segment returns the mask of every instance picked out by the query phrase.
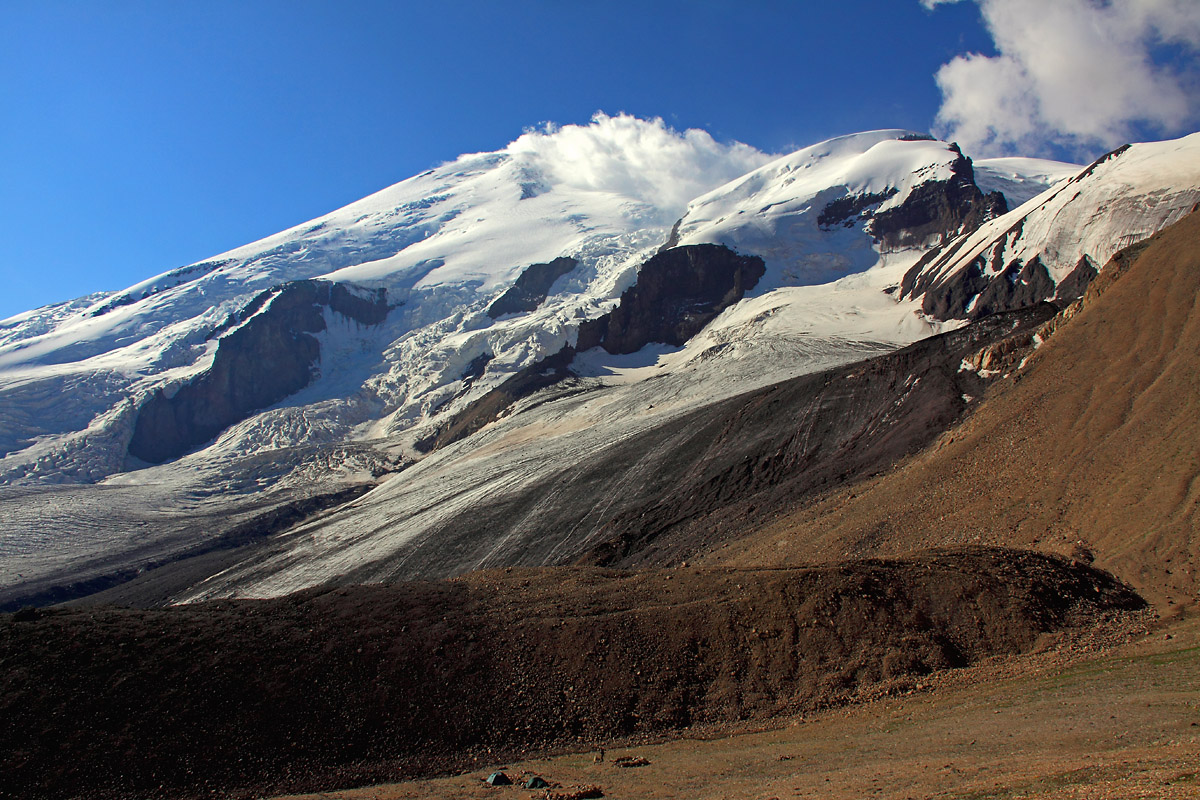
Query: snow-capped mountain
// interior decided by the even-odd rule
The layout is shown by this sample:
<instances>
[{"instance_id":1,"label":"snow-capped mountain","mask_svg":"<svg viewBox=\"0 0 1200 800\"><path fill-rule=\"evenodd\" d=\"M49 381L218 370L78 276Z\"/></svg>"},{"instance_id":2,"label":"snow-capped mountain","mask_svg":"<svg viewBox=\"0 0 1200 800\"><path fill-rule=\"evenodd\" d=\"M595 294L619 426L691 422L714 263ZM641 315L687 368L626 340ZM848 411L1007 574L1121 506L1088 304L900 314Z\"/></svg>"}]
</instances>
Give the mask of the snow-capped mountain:
<instances>
[{"instance_id":1,"label":"snow-capped mountain","mask_svg":"<svg viewBox=\"0 0 1200 800\"><path fill-rule=\"evenodd\" d=\"M1082 173L1074 166L1027 158L972 163L956 146L907 131L887 130L842 137L778 158L627 117L599 117L590 125L527 133L501 151L465 156L309 223L117 292L31 312L0 322L0 504L8 523L0 533L0 561L27 591L234 545L244 528L274 509L303 507L307 514L345 499L344 486L382 484L346 507L293 529L268 556L221 568L221 578L177 595L274 594L352 573L368 580L401 573L415 542L428 549L455 518L504 503L630 437L738 393L892 350L961 323L962 316L938 312L948 276L950 254L988 252L1017 219L1060 202L1072 185L1101 187L1071 195L1074 224L1106 231L1081 238L1092 260L1107 258L1108 244L1172 221L1195 187L1193 140L1142 146ZM449 572L511 561L521 542L538 536L539 511L526 508L526 519L468 547L442 565ZM537 550L546 563L576 550L608 517L602 500L562 542ZM1064 236L1046 211L1046 223L1026 223L1022 255ZM1148 196L1160 201L1133 221L1101 222L1106 204L1145 208ZM268 532L283 531L305 515L272 517ZM988 268L987 279L1008 280L1006 271ZM1137 175L1121 164L1132 153Z\"/></svg>"},{"instance_id":2,"label":"snow-capped mountain","mask_svg":"<svg viewBox=\"0 0 1200 800\"><path fill-rule=\"evenodd\" d=\"M869 208L879 218L904 205L914 187L942 185L964 159L944 145L899 130L861 134L806 149L742 176L766 158L744 146L724 147L694 133L679 137L658 126L624 118L599 118L591 128L527 134L501 152L465 156L302 226L114 293L15 317L0 327L0 384L10 415L0 435L0 472L8 482L85 482L182 455L220 435L224 455L249 455L301 444L382 438L423 426L573 340L580 320L601 316L636 279L638 266L666 241L673 222L679 244L718 243L765 258L770 270L752 294L864 272L879 260L878 232L865 230ZM271 335L313 337L286 375L252 378L222 371L221 348L291 302L278 287L313 278L341 284L380 309L355 315L346 304L324 302L317 318L286 323L304 328ZM182 432L147 423L156 394L169 401L185 386L200 384L216 365L220 380L265 385L217 414L213 396L198 397L213 418ZM535 265L556 263L564 269L544 276L527 311L495 314L495 302ZM883 339L902 343L928 330L908 322L907 332L887 332ZM246 368L257 375L283 356L277 348ZM702 197L684 212L686 199L732 177L735 183ZM619 148L620 157L594 156L598 136ZM808 211L847 211L835 224ZM183 400L157 416L181 419ZM284 408L255 413L286 399Z\"/></svg>"},{"instance_id":3,"label":"snow-capped mountain","mask_svg":"<svg viewBox=\"0 0 1200 800\"><path fill-rule=\"evenodd\" d=\"M742 145L722 146L698 132L680 138L661 126L626 117L599 117L591 127L526 134L500 152L464 156L327 215L261 241L164 274L114 294L32 312L5 321L0 329L0 387L11 415L0 430L1 475L8 481L94 481L126 468L125 454L138 408L158 390L170 395L209 367L220 342L258 296L290 281L319 279L385 293L386 320L365 325L334 311L317 335L321 340L320 377L294 405L317 406L301 417L284 413L239 430L233 451L247 454L303 441L345 439L353 427L371 420L383 434L409 427L447 398L466 366L487 352L494 372L515 369L566 341L573 317L597 312L589 306L615 296L632 280L637 262L658 246L690 197L762 163L766 157ZM570 256L577 264L555 293L576 301L547 303L535 317L492 320L484 306L530 265Z\"/></svg>"}]
</instances>

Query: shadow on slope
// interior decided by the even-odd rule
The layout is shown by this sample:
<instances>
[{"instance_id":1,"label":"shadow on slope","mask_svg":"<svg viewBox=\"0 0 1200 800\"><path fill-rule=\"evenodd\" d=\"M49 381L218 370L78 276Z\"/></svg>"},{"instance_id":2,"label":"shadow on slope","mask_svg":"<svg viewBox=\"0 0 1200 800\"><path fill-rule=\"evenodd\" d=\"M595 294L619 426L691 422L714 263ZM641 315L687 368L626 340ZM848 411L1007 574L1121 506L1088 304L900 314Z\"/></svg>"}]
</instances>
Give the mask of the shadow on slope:
<instances>
[{"instance_id":1,"label":"shadow on slope","mask_svg":"<svg viewBox=\"0 0 1200 800\"><path fill-rule=\"evenodd\" d=\"M894 463L928 445L966 413L972 400L982 394L987 383L974 372L960 369L963 360L979 350L1029 333L1056 313L1054 305L1044 304L990 317L955 331L925 339L895 352L839 368L786 381L698 411L664 427L640 437L605 454L598 468L620 473L622 463L637 463L639 452L663 451L636 499L604 524L582 561L607 566L664 565L746 532L832 486L845 485L889 469Z\"/></svg>"},{"instance_id":2,"label":"shadow on slope","mask_svg":"<svg viewBox=\"0 0 1200 800\"><path fill-rule=\"evenodd\" d=\"M270 601L229 601L157 610L86 609L26 611L0 619L0 794L11 797L242 797L433 774L542 749L753 719L840 703L862 692L910 689L916 676L1034 647L1041 634L1145 605L1137 595L1105 573L1067 559L1023 552L979 548L926 553L905 561L863 561L810 569L774 570L690 569L626 573L587 568L493 570L450 581L314 590Z\"/></svg>"},{"instance_id":3,"label":"shadow on slope","mask_svg":"<svg viewBox=\"0 0 1200 800\"><path fill-rule=\"evenodd\" d=\"M481 495L469 506L430 525L394 549L361 562L335 580L349 584L454 576L484 566L545 566L577 563L613 567L662 567L688 560L709 546L745 534L818 493L878 473L930 443L968 410L968 397L981 395L987 383L975 373L958 369L964 358L994 343L1030 332L1057 313L1054 305L1044 305L992 317L880 357L791 380L699 408L585 454L565 469L521 478L517 485ZM407 523L404 506L386 509L394 530Z\"/></svg>"}]
</instances>

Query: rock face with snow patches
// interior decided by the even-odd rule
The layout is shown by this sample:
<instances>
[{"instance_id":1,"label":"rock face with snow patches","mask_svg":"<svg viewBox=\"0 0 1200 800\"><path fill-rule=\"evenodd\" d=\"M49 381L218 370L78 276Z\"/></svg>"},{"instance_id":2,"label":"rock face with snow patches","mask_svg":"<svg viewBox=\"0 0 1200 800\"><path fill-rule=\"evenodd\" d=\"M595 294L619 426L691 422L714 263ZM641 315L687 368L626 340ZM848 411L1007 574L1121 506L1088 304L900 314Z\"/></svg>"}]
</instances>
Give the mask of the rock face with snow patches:
<instances>
[{"instance_id":1,"label":"rock face with snow patches","mask_svg":"<svg viewBox=\"0 0 1200 800\"><path fill-rule=\"evenodd\" d=\"M690 245L671 249L654 256L642 266L636 284L623 292L618 305L608 314L580 325L575 348L580 351L598 347L613 355L634 353L653 342L682 346L722 311L742 298L748 290L753 288L764 273L763 261L755 256L740 256L727 248L715 245Z\"/></svg>"},{"instance_id":2,"label":"rock face with snow patches","mask_svg":"<svg viewBox=\"0 0 1200 800\"><path fill-rule=\"evenodd\" d=\"M362 325L378 325L385 320L388 309L385 289L364 297L339 284L326 281L294 281L259 295L242 313L229 319L230 330L221 333L211 366L168 398L160 388L140 407L129 446L129 455L154 464L179 456L191 448L209 440L233 424L307 386L320 359L320 343L312 334L326 330L325 308Z\"/></svg>"},{"instance_id":3,"label":"rock face with snow patches","mask_svg":"<svg viewBox=\"0 0 1200 800\"><path fill-rule=\"evenodd\" d=\"M1106 155L1068 181L979 228L973 235L949 242L928 252L905 276L899 292L903 298L920 299L923 312L940 320L971 319L1045 300L1068 302L1078 297L1101 266L1118 251L1181 219L1200 203L1200 133L1174 141L1128 145Z\"/></svg>"},{"instance_id":4,"label":"rock face with snow patches","mask_svg":"<svg viewBox=\"0 0 1200 800\"><path fill-rule=\"evenodd\" d=\"M945 241L958 235L973 231L986 221L1002 214L1008 210L1004 195L996 190L985 195L976 184L971 163L954 144L950 148L959 156L950 163L950 177L945 180L931 180L917 186L901 204L872 214L867 229L885 248L893 250L922 246L931 241Z\"/></svg>"},{"instance_id":5,"label":"rock face with snow patches","mask_svg":"<svg viewBox=\"0 0 1200 800\"><path fill-rule=\"evenodd\" d=\"M677 231L680 243L716 242L764 257L774 268L767 278L771 286L823 283L867 269L877 263L881 251L923 250L978 227L982 222L1006 210L1005 198L998 191L986 194L975 184L973 167L957 146L900 131L878 131L831 140L790 154L692 202Z\"/></svg>"},{"instance_id":6,"label":"rock face with snow patches","mask_svg":"<svg viewBox=\"0 0 1200 800\"><path fill-rule=\"evenodd\" d=\"M517 401L551 385L578 377L569 370L576 352L599 348L612 355L631 354L654 342L681 347L724 309L742 299L764 274L763 260L753 256L741 256L719 245L691 245L660 251L640 267L637 283L624 291L615 309L599 317L580 324L576 342L518 372L462 411L435 434L418 444L426 452L466 437L493 421Z\"/></svg>"},{"instance_id":7,"label":"rock face with snow patches","mask_svg":"<svg viewBox=\"0 0 1200 800\"><path fill-rule=\"evenodd\" d=\"M579 262L575 258L559 257L546 264L534 264L525 269L508 290L489 306L487 313L489 317L495 319L506 314L516 314L534 311L545 301L555 281L575 269Z\"/></svg>"}]
</instances>

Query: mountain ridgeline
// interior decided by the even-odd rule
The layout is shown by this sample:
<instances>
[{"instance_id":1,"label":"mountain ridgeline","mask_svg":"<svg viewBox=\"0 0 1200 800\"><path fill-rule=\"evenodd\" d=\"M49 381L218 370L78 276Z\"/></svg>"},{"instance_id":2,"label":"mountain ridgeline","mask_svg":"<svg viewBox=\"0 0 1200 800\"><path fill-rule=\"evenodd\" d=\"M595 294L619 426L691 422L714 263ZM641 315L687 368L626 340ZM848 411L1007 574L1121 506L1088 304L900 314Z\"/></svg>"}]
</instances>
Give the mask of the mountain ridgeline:
<instances>
[{"instance_id":1,"label":"mountain ridgeline","mask_svg":"<svg viewBox=\"0 0 1200 800\"><path fill-rule=\"evenodd\" d=\"M653 566L693 557L845 483L868 479L929 447L975 408L1002 372L990 366L1083 292L1116 252L1181 219L1200 199L1200 137L1129 146L1085 168L1030 159L970 160L958 146L905 131L876 131L833 139L757 165L707 188L682 207L621 187L575 186L541 154L505 151L465 156L307 224L108 296L18 317L0 327L0 393L9 425L0 475L20 490L0 495L0 518L50 526L36 546L0 558L13 580L0 586L0 603L63 595L64 587L105 585L108 595L135 602L276 595L321 584L445 577L505 565ZM322 509L282 531L234 539L246 546L208 548L252 519L291 507ZM193 497L206 497L204 522L188 528ZM318 500L345 492L356 499L333 509ZM82 520L92 536L58 536ZM113 511L113 490L123 493L125 512Z\"/></svg>"}]
</instances>

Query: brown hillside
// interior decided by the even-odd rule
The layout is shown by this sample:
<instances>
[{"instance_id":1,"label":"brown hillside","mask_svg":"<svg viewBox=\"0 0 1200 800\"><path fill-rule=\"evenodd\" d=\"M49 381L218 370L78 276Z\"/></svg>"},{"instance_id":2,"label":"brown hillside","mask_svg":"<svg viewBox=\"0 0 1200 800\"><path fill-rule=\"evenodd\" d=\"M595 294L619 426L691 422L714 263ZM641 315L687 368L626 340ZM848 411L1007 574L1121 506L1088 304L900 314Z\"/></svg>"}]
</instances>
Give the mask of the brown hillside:
<instances>
[{"instance_id":1,"label":"brown hillside","mask_svg":"<svg viewBox=\"0 0 1200 800\"><path fill-rule=\"evenodd\" d=\"M932 546L981 543L1095 554L1096 564L1128 580L1150 601L1164 607L1195 602L1200 551L1200 321L1200 214L1195 213L1154 237L1116 279L1102 279L1086 297L1081 312L1060 327L1015 376L997 381L975 412L924 452L889 474L829 494L712 558L730 564L785 564L904 552Z\"/></svg>"},{"instance_id":2,"label":"brown hillside","mask_svg":"<svg viewBox=\"0 0 1200 800\"><path fill-rule=\"evenodd\" d=\"M264 791L314 789L439 773L555 746L578 747L623 736L662 733L699 724L760 720L849 700L858 694L905 690L930 671L973 664L994 655L1029 651L1044 633L1094 623L1107 612L1140 608L1144 601L1107 575L1070 559L991 549L930 553L905 561L863 561L813 569L777 570L683 569L626 573L588 568L494 570L455 580L308 591L275 600L222 602L153 610L81 608L0 616L0 798L258 797Z\"/></svg>"}]
</instances>

